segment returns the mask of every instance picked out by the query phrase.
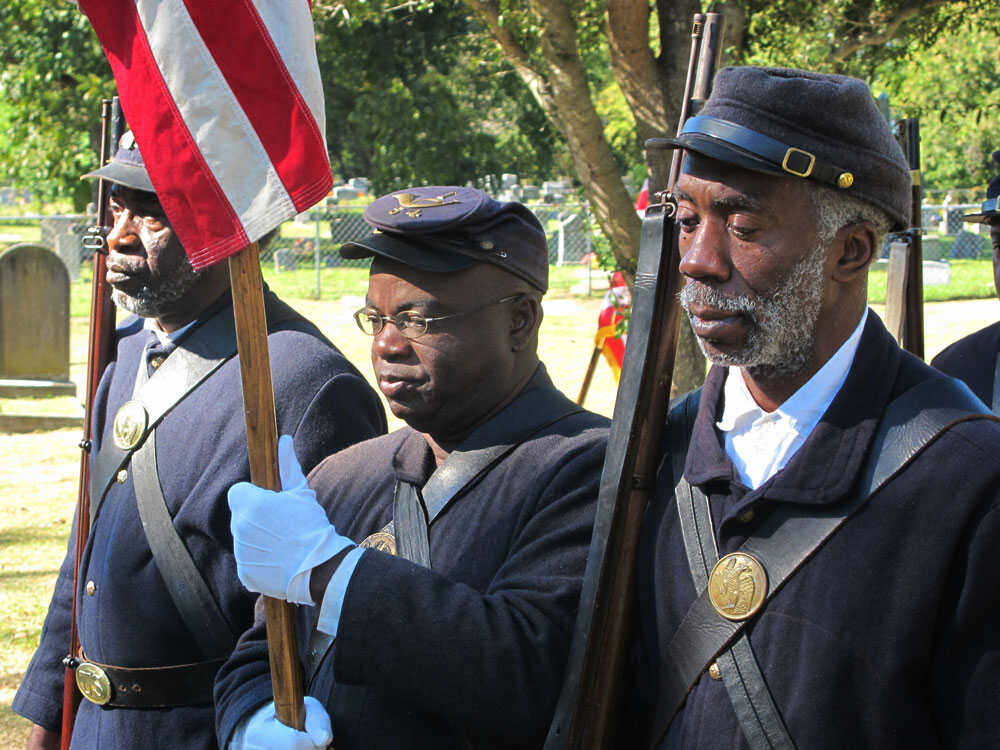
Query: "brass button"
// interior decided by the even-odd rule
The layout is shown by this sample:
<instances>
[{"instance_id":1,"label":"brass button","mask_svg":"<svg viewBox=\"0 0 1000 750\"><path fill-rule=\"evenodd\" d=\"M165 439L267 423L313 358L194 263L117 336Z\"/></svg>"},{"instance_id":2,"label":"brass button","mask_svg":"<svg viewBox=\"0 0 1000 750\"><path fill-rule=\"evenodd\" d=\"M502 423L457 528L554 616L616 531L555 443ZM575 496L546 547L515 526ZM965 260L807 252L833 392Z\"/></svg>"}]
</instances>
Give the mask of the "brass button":
<instances>
[{"instance_id":1,"label":"brass button","mask_svg":"<svg viewBox=\"0 0 1000 750\"><path fill-rule=\"evenodd\" d=\"M160 355L152 357L150 361L150 365L155 369L162 365L163 361L164 361L165 357Z\"/></svg>"},{"instance_id":2,"label":"brass button","mask_svg":"<svg viewBox=\"0 0 1000 750\"><path fill-rule=\"evenodd\" d=\"M708 669L708 673L711 678L715 680L721 680L721 672L717 662L713 662Z\"/></svg>"},{"instance_id":3,"label":"brass button","mask_svg":"<svg viewBox=\"0 0 1000 750\"><path fill-rule=\"evenodd\" d=\"M92 596L96 593L97 588L96 583L92 580L88 580L85 586L85 591L87 595Z\"/></svg>"},{"instance_id":4,"label":"brass button","mask_svg":"<svg viewBox=\"0 0 1000 750\"><path fill-rule=\"evenodd\" d=\"M755 513L753 508L748 508L736 515L737 520L742 523L748 523L752 521L755 517Z\"/></svg>"},{"instance_id":5,"label":"brass button","mask_svg":"<svg viewBox=\"0 0 1000 750\"><path fill-rule=\"evenodd\" d=\"M126 469L122 469L117 473L116 477L116 481L120 484L124 484L127 480L128 476L128 472Z\"/></svg>"}]
</instances>

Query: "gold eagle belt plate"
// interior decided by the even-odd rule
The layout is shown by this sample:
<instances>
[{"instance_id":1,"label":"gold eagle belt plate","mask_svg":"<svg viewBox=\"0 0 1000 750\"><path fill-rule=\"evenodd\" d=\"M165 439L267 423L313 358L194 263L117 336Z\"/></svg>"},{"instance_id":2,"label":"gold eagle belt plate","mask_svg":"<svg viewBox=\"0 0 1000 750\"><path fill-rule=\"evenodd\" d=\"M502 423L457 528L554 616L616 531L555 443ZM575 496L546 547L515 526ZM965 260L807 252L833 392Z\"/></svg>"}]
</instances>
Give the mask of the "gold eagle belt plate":
<instances>
[{"instance_id":1,"label":"gold eagle belt plate","mask_svg":"<svg viewBox=\"0 0 1000 750\"><path fill-rule=\"evenodd\" d=\"M767 593L767 574L762 564L751 555L740 552L728 554L719 559L712 569L708 584L710 601L717 614L729 620L738 621L750 618L760 610Z\"/></svg>"},{"instance_id":2,"label":"gold eagle belt plate","mask_svg":"<svg viewBox=\"0 0 1000 750\"><path fill-rule=\"evenodd\" d=\"M396 556L397 552L396 540L393 534L385 531L380 531L372 534L367 537L361 542L359 546L376 550Z\"/></svg>"},{"instance_id":3,"label":"gold eagle belt plate","mask_svg":"<svg viewBox=\"0 0 1000 750\"><path fill-rule=\"evenodd\" d=\"M76 668L76 683L83 697L96 704L103 705L109 702L111 698L111 683L105 671L98 665L84 661Z\"/></svg>"},{"instance_id":4,"label":"gold eagle belt plate","mask_svg":"<svg viewBox=\"0 0 1000 750\"><path fill-rule=\"evenodd\" d=\"M115 416L113 424L113 440L115 445L122 450L129 450L138 444L144 436L148 425L148 413L141 403L135 400L130 400L121 406Z\"/></svg>"}]
</instances>

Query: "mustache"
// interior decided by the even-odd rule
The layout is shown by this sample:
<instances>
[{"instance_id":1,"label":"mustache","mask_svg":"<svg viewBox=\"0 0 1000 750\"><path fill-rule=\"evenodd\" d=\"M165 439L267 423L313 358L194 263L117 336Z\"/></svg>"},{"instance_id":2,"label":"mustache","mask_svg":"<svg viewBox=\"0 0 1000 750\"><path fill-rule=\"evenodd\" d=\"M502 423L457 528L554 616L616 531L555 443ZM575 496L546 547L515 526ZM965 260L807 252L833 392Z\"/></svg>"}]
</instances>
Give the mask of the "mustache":
<instances>
[{"instance_id":1,"label":"mustache","mask_svg":"<svg viewBox=\"0 0 1000 750\"><path fill-rule=\"evenodd\" d=\"M748 295L731 295L723 293L711 285L704 282L692 279L688 280L678 296L681 305L690 316L690 306L708 307L723 312L745 315L755 320L763 308L763 300L758 297L752 297Z\"/></svg>"}]
</instances>

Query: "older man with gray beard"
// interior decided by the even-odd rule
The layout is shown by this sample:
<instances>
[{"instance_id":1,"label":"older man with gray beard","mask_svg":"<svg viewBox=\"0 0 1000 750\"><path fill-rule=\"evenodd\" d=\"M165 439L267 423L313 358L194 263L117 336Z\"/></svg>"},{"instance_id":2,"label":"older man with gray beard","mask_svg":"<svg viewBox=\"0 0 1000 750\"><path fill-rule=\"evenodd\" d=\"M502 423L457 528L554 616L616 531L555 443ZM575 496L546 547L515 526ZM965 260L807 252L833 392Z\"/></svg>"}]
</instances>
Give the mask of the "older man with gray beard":
<instances>
[{"instance_id":1,"label":"older man with gray beard","mask_svg":"<svg viewBox=\"0 0 1000 750\"><path fill-rule=\"evenodd\" d=\"M253 599L237 578L225 493L231 485L250 477L228 271L224 263L195 273L152 186L135 139L126 133L111 163L91 175L112 181L111 206L114 222L107 236L107 268L116 306L129 313L116 330L116 359L104 373L93 405L94 445L91 454L91 530L80 568L78 591L73 591L73 539L58 578L39 647L13 702L13 710L33 722L28 748L58 748L64 667L69 645L70 609L74 596L83 659L71 659L84 698L76 717L71 747L114 749L173 747L200 750L216 748L212 680L241 632L253 624ZM265 297L278 429L293 435L297 455L310 468L327 454L385 431L385 416L376 395L357 370L307 321L268 291Z\"/></svg>"},{"instance_id":2,"label":"older man with gray beard","mask_svg":"<svg viewBox=\"0 0 1000 750\"><path fill-rule=\"evenodd\" d=\"M1000 575L992 557L1000 531L1000 427L971 392L900 349L867 304L867 274L888 230L905 228L910 209L910 178L906 162L864 84L856 79L784 69L727 68L718 73L711 98L673 142L687 154L675 191L684 288L680 299L703 351L713 364L703 387L672 406L655 495L647 510L638 561L640 622L632 697L635 725L645 746L689 750L704 748L994 747L1000 734L1000 629L991 613Z\"/></svg>"}]
</instances>

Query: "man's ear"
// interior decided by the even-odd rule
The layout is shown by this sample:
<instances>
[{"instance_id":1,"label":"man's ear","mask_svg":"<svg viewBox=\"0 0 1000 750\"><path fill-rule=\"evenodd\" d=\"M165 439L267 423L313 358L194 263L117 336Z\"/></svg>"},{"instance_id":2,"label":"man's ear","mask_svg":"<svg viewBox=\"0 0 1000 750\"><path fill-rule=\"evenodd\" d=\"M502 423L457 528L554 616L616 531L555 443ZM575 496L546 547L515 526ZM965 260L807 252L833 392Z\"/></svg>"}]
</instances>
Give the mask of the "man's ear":
<instances>
[{"instance_id":1,"label":"man's ear","mask_svg":"<svg viewBox=\"0 0 1000 750\"><path fill-rule=\"evenodd\" d=\"M866 273L869 266L874 260L879 248L877 247L878 235L874 226L869 222L857 222L840 228L836 233L833 245L834 252L832 276L834 280L843 283L855 282Z\"/></svg>"},{"instance_id":2,"label":"man's ear","mask_svg":"<svg viewBox=\"0 0 1000 750\"><path fill-rule=\"evenodd\" d=\"M520 298L510 304L510 339L512 351L521 351L528 347L536 338L537 331L542 321L543 313L539 299L535 295L525 294Z\"/></svg>"}]
</instances>

